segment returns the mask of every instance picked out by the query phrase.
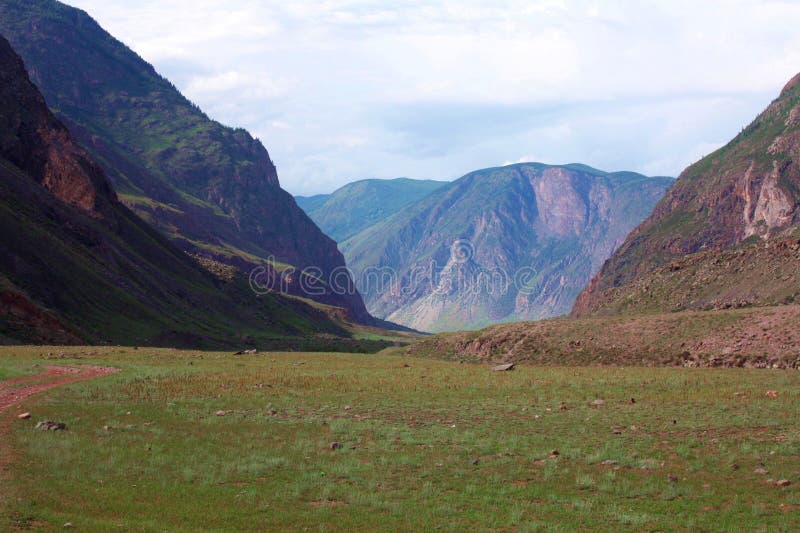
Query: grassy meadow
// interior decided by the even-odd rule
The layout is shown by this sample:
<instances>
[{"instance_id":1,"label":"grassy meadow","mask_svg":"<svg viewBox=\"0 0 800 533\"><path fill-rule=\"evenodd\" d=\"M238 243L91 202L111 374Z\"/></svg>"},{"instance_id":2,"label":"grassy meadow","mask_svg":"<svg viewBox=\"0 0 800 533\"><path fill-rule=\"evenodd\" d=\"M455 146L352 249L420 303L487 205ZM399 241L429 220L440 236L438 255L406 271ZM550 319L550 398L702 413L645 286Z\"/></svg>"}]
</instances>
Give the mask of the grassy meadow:
<instances>
[{"instance_id":1,"label":"grassy meadow","mask_svg":"<svg viewBox=\"0 0 800 533\"><path fill-rule=\"evenodd\" d=\"M521 367L513 372L495 373L485 366L407 357L399 350L375 355L276 353L249 355L153 349L1 347L0 379L38 373L48 364L114 366L123 370L117 374L53 389L0 413L6 469L0 473L0 530L61 530L68 522L77 531L99 531L416 530L572 531L577 530L670 531L796 531L800 525L800 373L785 370L587 367ZM65 421L68 432L44 432L33 430L37 420ZM21 411L31 411L32 420L16 420ZM780 488L774 481L786 479L792 484Z\"/></svg>"}]
</instances>

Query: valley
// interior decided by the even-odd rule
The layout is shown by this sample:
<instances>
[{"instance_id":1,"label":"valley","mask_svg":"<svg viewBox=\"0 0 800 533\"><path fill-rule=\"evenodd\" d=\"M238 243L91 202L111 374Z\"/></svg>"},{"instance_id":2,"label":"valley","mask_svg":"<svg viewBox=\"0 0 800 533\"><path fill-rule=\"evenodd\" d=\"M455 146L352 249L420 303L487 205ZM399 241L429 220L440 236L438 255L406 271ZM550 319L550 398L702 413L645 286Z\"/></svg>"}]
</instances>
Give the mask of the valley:
<instances>
[{"instance_id":1,"label":"valley","mask_svg":"<svg viewBox=\"0 0 800 533\"><path fill-rule=\"evenodd\" d=\"M155 531L795 531L800 529L800 389L800 73L776 91L775 76L796 63L791 5L736 5L748 27L736 32L736 18L656 1L648 10L554 3L505 6L430 3L386 4L239 2L224 5L110 0L0 0L0 531Z\"/></svg>"}]
</instances>

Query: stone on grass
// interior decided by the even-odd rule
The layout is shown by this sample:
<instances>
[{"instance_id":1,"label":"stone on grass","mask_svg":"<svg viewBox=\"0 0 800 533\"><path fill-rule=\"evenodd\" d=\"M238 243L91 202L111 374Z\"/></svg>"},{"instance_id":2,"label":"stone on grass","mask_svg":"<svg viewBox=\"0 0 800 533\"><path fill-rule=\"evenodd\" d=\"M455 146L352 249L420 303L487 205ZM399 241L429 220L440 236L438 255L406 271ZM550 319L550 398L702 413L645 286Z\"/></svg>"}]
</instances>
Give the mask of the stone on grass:
<instances>
[{"instance_id":1,"label":"stone on grass","mask_svg":"<svg viewBox=\"0 0 800 533\"><path fill-rule=\"evenodd\" d=\"M329 449L333 451L342 449L343 447L341 443L337 442L333 442L329 444Z\"/></svg>"},{"instance_id":2,"label":"stone on grass","mask_svg":"<svg viewBox=\"0 0 800 533\"><path fill-rule=\"evenodd\" d=\"M67 428L66 424L60 422L50 421L44 421L37 423L36 428L43 431L53 431L66 430Z\"/></svg>"},{"instance_id":3,"label":"stone on grass","mask_svg":"<svg viewBox=\"0 0 800 533\"><path fill-rule=\"evenodd\" d=\"M759 467L754 470L754 474L759 475L764 475L768 474L768 470L764 469L766 468Z\"/></svg>"},{"instance_id":4,"label":"stone on grass","mask_svg":"<svg viewBox=\"0 0 800 533\"><path fill-rule=\"evenodd\" d=\"M557 450L553 450L550 454L549 458L557 458L560 456L560 452Z\"/></svg>"},{"instance_id":5,"label":"stone on grass","mask_svg":"<svg viewBox=\"0 0 800 533\"><path fill-rule=\"evenodd\" d=\"M590 406L595 407L601 407L605 405L605 401L601 399L596 399L590 403Z\"/></svg>"},{"instance_id":6,"label":"stone on grass","mask_svg":"<svg viewBox=\"0 0 800 533\"><path fill-rule=\"evenodd\" d=\"M765 395L770 398L777 398L778 396L778 392L773 390L768 390Z\"/></svg>"},{"instance_id":7,"label":"stone on grass","mask_svg":"<svg viewBox=\"0 0 800 533\"><path fill-rule=\"evenodd\" d=\"M26 420L31 418L31 414L27 412L26 412L18 415L17 418L21 420Z\"/></svg>"},{"instance_id":8,"label":"stone on grass","mask_svg":"<svg viewBox=\"0 0 800 533\"><path fill-rule=\"evenodd\" d=\"M512 363L507 363L509 364L503 364L493 367L492 370L497 372L510 371L514 370L516 364Z\"/></svg>"},{"instance_id":9,"label":"stone on grass","mask_svg":"<svg viewBox=\"0 0 800 533\"><path fill-rule=\"evenodd\" d=\"M786 479L782 479L775 482L775 485L779 487L786 487L791 485L791 481L790 481Z\"/></svg>"}]
</instances>

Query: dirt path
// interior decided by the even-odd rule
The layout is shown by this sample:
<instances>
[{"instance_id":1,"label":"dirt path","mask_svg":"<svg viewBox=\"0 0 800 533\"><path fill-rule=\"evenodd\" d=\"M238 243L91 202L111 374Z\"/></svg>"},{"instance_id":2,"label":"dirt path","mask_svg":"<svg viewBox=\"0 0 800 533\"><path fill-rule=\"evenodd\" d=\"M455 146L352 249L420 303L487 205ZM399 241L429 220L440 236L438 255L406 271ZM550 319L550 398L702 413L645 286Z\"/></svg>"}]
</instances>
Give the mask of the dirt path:
<instances>
[{"instance_id":1,"label":"dirt path","mask_svg":"<svg viewBox=\"0 0 800 533\"><path fill-rule=\"evenodd\" d=\"M46 367L46 371L37 375L23 377L0 382L0 413L31 396L48 390L55 387L114 373L119 369L106 367L92 366L66 367L53 367ZM25 386L25 383L35 382L35 384Z\"/></svg>"},{"instance_id":2,"label":"dirt path","mask_svg":"<svg viewBox=\"0 0 800 533\"><path fill-rule=\"evenodd\" d=\"M15 417L1 415L5 410L35 395L51 389L55 387L114 373L119 370L114 368L94 366L81 366L67 367L51 366L45 368L45 372L36 375L17 378L0 382L0 479L4 478L8 467L13 461L13 450L8 446L11 424Z\"/></svg>"}]
</instances>

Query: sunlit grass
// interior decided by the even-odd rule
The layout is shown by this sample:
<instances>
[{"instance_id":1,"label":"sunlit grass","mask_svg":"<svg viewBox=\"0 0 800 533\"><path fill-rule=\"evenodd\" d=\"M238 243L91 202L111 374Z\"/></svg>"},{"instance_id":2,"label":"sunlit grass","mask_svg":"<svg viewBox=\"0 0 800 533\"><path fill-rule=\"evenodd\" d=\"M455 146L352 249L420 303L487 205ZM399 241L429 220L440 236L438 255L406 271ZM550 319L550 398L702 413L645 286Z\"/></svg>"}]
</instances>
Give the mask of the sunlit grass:
<instances>
[{"instance_id":1,"label":"sunlit grass","mask_svg":"<svg viewBox=\"0 0 800 533\"><path fill-rule=\"evenodd\" d=\"M276 354L236 357L227 354L116 348L69 349L59 364L106 364L123 368L119 374L58 389L29 400L21 407L35 414L31 424L12 420L11 442L16 452L12 481L4 481L0 528L71 523L83 530L133 529L151 531L286 529L343 530L459 530L492 529L528 531L603 528L630 530L794 530L800 497L795 485L779 489L767 479L800 481L797 376L795 372L734 369L577 368L525 367L509 373L490 372L486 367L384 355ZM27 373L48 349L4 349L0 370ZM43 433L32 430L34 421L46 418L67 422L68 432ZM764 396L766 389L779 391L778 399ZM602 408L589 405L598 397L606 401ZM753 473L763 465L768 475ZM13 418L15 408L1 416Z\"/></svg>"}]
</instances>

